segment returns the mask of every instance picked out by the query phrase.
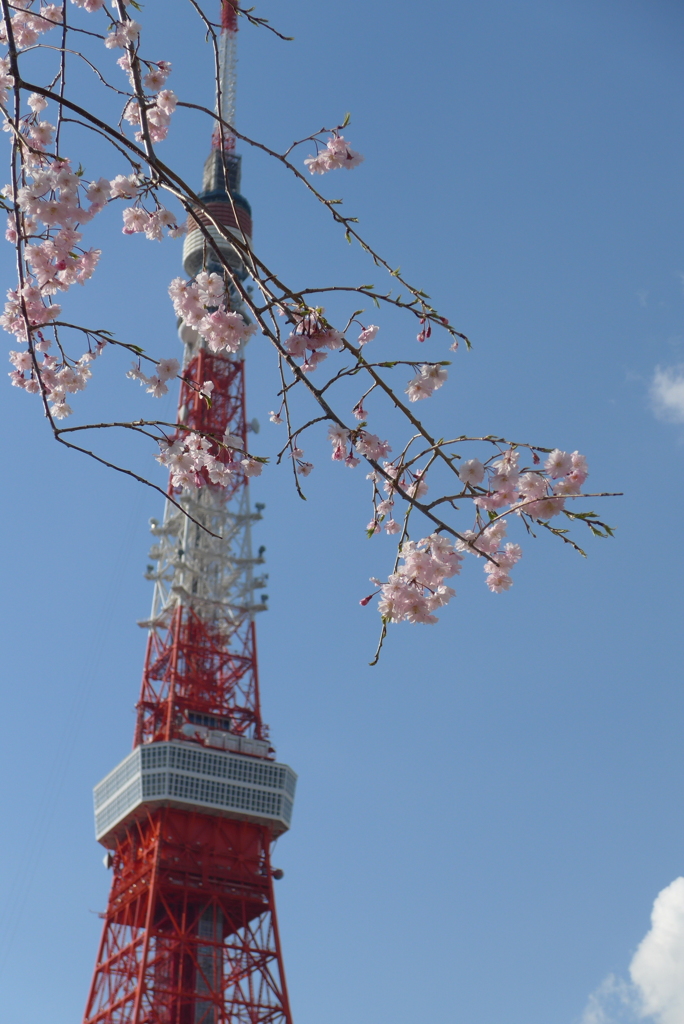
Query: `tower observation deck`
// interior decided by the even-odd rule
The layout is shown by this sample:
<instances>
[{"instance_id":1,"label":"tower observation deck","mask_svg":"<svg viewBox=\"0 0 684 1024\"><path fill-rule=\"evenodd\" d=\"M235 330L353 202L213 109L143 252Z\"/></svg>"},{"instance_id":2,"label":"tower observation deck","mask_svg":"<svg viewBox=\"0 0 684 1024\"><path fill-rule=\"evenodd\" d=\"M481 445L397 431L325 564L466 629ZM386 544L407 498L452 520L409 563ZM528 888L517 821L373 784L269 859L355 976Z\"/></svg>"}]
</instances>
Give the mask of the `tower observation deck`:
<instances>
[{"instance_id":1,"label":"tower observation deck","mask_svg":"<svg viewBox=\"0 0 684 1024\"><path fill-rule=\"evenodd\" d=\"M188 515L168 500L162 521L151 520L154 541L147 574L154 586L146 652L133 750L95 788L96 835L114 875L83 1024L292 1024L273 898L272 843L289 828L297 775L277 760L261 715L254 620L266 605L254 595L265 586L262 552L252 554L251 531L264 506L251 507L247 477L234 472L227 486L169 487L169 493ZM197 332L180 323L185 379L215 382L210 405L188 384L181 382L178 419L191 430L217 437L232 433L248 450L248 433L258 427L246 417L244 350L232 355L211 353ZM244 243L252 241L251 209L240 193L240 159L231 136L217 137L205 165L201 197L215 220ZM221 34L223 118L233 123L236 12L230 0L223 0ZM202 270L224 273L192 217L183 250L184 269L191 279ZM206 225L235 277L246 278L246 269L231 243L207 220ZM237 292L231 289L231 307L241 313Z\"/></svg>"}]
</instances>

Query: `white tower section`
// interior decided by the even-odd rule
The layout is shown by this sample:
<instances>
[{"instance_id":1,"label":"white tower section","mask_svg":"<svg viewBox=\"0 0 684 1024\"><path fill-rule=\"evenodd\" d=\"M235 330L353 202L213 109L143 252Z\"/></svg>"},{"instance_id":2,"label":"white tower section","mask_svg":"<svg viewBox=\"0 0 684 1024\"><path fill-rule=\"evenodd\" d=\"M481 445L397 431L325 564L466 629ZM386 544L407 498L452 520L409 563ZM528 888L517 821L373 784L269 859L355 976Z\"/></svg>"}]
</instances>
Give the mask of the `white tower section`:
<instances>
[{"instance_id":1,"label":"white tower section","mask_svg":"<svg viewBox=\"0 0 684 1024\"><path fill-rule=\"evenodd\" d=\"M267 573L255 573L255 567L264 565L263 548L254 556L252 546L252 524L262 518L262 504L252 511L248 484L245 480L227 501L225 489L217 487L184 488L176 498L183 511L167 499L162 523L150 519L151 532L157 540L148 554L153 564L144 575L155 584L150 619L139 624L149 629L168 628L174 611L180 605L193 610L202 621L219 629L227 641L248 620L266 608L267 594L257 601L256 592L266 587ZM180 333L185 340L185 367L195 356L200 339L196 333L183 326ZM253 433L258 433L258 422L254 420L244 428ZM179 419L184 420L184 409L180 408ZM242 349L236 358L241 359L244 353Z\"/></svg>"}]
</instances>

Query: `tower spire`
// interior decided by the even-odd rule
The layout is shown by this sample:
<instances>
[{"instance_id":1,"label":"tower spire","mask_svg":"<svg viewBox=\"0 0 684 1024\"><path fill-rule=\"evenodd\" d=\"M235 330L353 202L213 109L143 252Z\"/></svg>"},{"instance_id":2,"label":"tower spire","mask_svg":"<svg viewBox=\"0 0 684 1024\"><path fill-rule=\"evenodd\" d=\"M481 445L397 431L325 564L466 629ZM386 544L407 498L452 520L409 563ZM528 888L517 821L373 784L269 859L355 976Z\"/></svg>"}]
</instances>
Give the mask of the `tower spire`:
<instances>
[{"instance_id":1,"label":"tower spire","mask_svg":"<svg viewBox=\"0 0 684 1024\"><path fill-rule=\"evenodd\" d=\"M292 1024L276 918L271 861L272 843L289 827L297 776L287 765L277 763L261 713L254 619L266 604L254 596L264 585L262 549L254 557L250 532L264 506L251 507L246 475L235 470L224 488L204 479L199 486L170 486L163 521L150 520L154 539L147 576L154 584L151 617L142 624L149 630L133 750L95 789L96 838L104 845L113 880L84 1024ZM212 353L195 329L180 323L185 361L177 415L185 430L220 439L231 434L247 451L249 434L259 427L246 419L244 348L233 355ZM213 148L205 164L201 196L213 219L243 240L251 240L251 209L240 193L240 160L232 144ZM234 112L236 8L231 0L222 0L221 92ZM199 211L191 217L183 251L184 268L191 279L203 271L223 273L198 225L204 215ZM236 277L247 274L236 248L207 219L203 222ZM211 404L185 381L214 381ZM229 289L232 308L241 311L236 292ZM228 462L238 461L234 448L221 455Z\"/></svg>"},{"instance_id":2,"label":"tower spire","mask_svg":"<svg viewBox=\"0 0 684 1024\"><path fill-rule=\"evenodd\" d=\"M221 0L221 31L219 45L219 76L220 92L217 96L217 114L227 123L234 126L236 113L237 55L237 40L238 22L236 0ZM235 138L233 134L224 130L223 139L224 149L232 151L235 147ZM219 146L221 139L220 133L216 133L214 137L215 145Z\"/></svg>"}]
</instances>

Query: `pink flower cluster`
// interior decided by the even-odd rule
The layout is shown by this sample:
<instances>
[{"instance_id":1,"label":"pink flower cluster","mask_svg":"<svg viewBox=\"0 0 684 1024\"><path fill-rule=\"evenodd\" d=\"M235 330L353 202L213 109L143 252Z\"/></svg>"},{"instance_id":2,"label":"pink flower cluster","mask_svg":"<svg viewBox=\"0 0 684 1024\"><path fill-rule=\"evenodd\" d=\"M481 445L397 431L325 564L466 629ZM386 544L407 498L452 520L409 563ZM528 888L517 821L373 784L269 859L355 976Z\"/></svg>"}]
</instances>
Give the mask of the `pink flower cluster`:
<instances>
[{"instance_id":1,"label":"pink flower cluster","mask_svg":"<svg viewBox=\"0 0 684 1024\"><path fill-rule=\"evenodd\" d=\"M49 300L51 296L76 284L84 284L92 275L101 256L98 249L83 250L78 246L83 237L77 227L88 222L113 198L136 196L140 182L136 175L118 175L112 180L101 178L88 183L73 171L69 160L49 158L39 155L54 134L54 127L46 122L38 122L37 117L47 104L42 96L33 93L27 101L33 113L24 120L22 128L33 150L24 152L24 183L16 192L20 232L27 241L24 251L27 272L22 290L10 290L0 321L1 326L25 344L32 334L36 353L46 352L52 344L38 329L55 321L61 313L61 306ZM13 384L31 393L44 393L52 402L51 413L61 419L72 411L66 400L67 394L83 390L91 376L89 364L105 345L99 344L95 353L87 352L77 362L46 356L39 364L29 351L11 353L14 369L10 375ZM15 214L9 214L6 236L10 242L17 243L17 220ZM163 224L172 224L173 216L162 217L163 211L156 211L154 232L160 232ZM155 384L157 393L164 385L162 379ZM11 197L12 191L8 185L3 192ZM150 377L150 391L156 382Z\"/></svg>"},{"instance_id":2,"label":"pink flower cluster","mask_svg":"<svg viewBox=\"0 0 684 1024\"><path fill-rule=\"evenodd\" d=\"M485 467L478 459L469 460L461 465L458 472L463 483L472 487L482 485L487 475L487 493L479 493L473 499L476 505L488 511L494 511L508 506L537 520L546 520L561 513L565 506L565 498L579 495L588 474L586 458L578 452L568 453L557 449L550 453L545 463L544 470L521 470L519 464L520 452L511 448L489 467Z\"/></svg>"},{"instance_id":3,"label":"pink flower cluster","mask_svg":"<svg viewBox=\"0 0 684 1024\"><path fill-rule=\"evenodd\" d=\"M260 475L264 464L248 455L241 460L233 460L234 447L242 445L240 439L227 435L218 453L212 452L213 445L210 440L194 432L170 443L160 442L160 453L156 458L158 462L169 468L172 486L200 488L209 482L215 485L226 487L237 472L249 477Z\"/></svg>"},{"instance_id":4,"label":"pink flower cluster","mask_svg":"<svg viewBox=\"0 0 684 1024\"><path fill-rule=\"evenodd\" d=\"M161 240L163 236L163 231L165 227L169 237L179 237L185 234L187 229L184 223L178 224L176 216L170 210L160 207L150 214L140 206L126 207L123 211L124 225L122 229L124 234L143 233L149 240Z\"/></svg>"},{"instance_id":5,"label":"pink flower cluster","mask_svg":"<svg viewBox=\"0 0 684 1024\"><path fill-rule=\"evenodd\" d=\"M27 183L18 189L17 202L23 214L27 234L35 235L37 222L41 222L45 230L61 226L72 228L77 224L86 224L106 205L110 184L105 178L86 185L72 169L69 161L65 159L55 159L48 164L45 157L28 161ZM89 203L88 207L81 204L84 197ZM28 131L33 132L39 125L30 127ZM35 138L29 138L36 149ZM4 191L11 194L11 190L8 185Z\"/></svg>"},{"instance_id":6,"label":"pink flower cluster","mask_svg":"<svg viewBox=\"0 0 684 1024\"><path fill-rule=\"evenodd\" d=\"M366 527L369 536L380 531L382 524L388 536L400 532L401 526L393 519L394 497L398 488L411 498L418 499L422 498L428 491L428 486L424 478L424 470L414 471L397 466L385 460L383 467L386 475L383 481L383 488L388 497L375 504L374 518ZM374 504L378 496L377 487L380 477L376 471L372 471L367 478L373 482L374 494Z\"/></svg>"},{"instance_id":7,"label":"pink flower cluster","mask_svg":"<svg viewBox=\"0 0 684 1024\"><path fill-rule=\"evenodd\" d=\"M156 373L148 377L141 371L139 363L133 363L131 368L125 376L137 380L142 384L146 385L146 390L158 399L168 393L167 381L176 377L181 367L177 359L161 359L156 365Z\"/></svg>"},{"instance_id":8,"label":"pink flower cluster","mask_svg":"<svg viewBox=\"0 0 684 1024\"><path fill-rule=\"evenodd\" d=\"M365 159L362 155L352 150L342 136L334 135L326 142L326 148L313 157L306 158L304 162L311 174L323 174L334 169L342 168L351 169L359 165Z\"/></svg>"},{"instance_id":9,"label":"pink flower cluster","mask_svg":"<svg viewBox=\"0 0 684 1024\"><path fill-rule=\"evenodd\" d=\"M296 446L291 449L290 456L294 461L295 465L295 472L299 475L305 477L309 475L315 466L310 462L303 460L304 451Z\"/></svg>"},{"instance_id":10,"label":"pink flower cluster","mask_svg":"<svg viewBox=\"0 0 684 1024\"><path fill-rule=\"evenodd\" d=\"M438 364L424 364L421 368L419 374L409 382L406 392L411 402L427 398L429 397L444 384L448 376L446 368Z\"/></svg>"},{"instance_id":11,"label":"pink flower cluster","mask_svg":"<svg viewBox=\"0 0 684 1024\"><path fill-rule=\"evenodd\" d=\"M72 0L73 4L84 9L89 13L93 13L104 6L105 0Z\"/></svg>"},{"instance_id":12,"label":"pink flower cluster","mask_svg":"<svg viewBox=\"0 0 684 1024\"><path fill-rule=\"evenodd\" d=\"M433 534L416 542L408 541L401 547L402 562L386 583L380 585L381 596L378 609L384 621L389 622L407 621L411 623L432 624L438 621L434 612L448 603L456 592L450 587L445 585L444 580L460 573L463 557L455 548L453 543L439 534Z\"/></svg>"},{"instance_id":13,"label":"pink flower cluster","mask_svg":"<svg viewBox=\"0 0 684 1024\"><path fill-rule=\"evenodd\" d=\"M328 356L324 349L335 350L342 348L344 340L342 333L333 328L321 318L324 310L321 308L302 315L293 312L289 314L297 322L294 330L285 341L285 349L292 357L304 359L301 368L305 373L311 372Z\"/></svg>"},{"instance_id":14,"label":"pink flower cluster","mask_svg":"<svg viewBox=\"0 0 684 1024\"><path fill-rule=\"evenodd\" d=\"M40 393L42 382L43 391L51 403L50 412L54 418L61 419L71 414L72 410L66 401L66 395L84 390L92 374L88 364L101 352L102 345L94 352L87 352L74 364L58 363L57 359L46 354L41 363L36 363L41 383L36 376L32 354L28 351L10 351L10 362L16 367L9 375L13 385L20 387L29 393ZM39 342L35 347L39 352L42 345L49 344Z\"/></svg>"},{"instance_id":15,"label":"pink flower cluster","mask_svg":"<svg viewBox=\"0 0 684 1024\"><path fill-rule=\"evenodd\" d=\"M89 249L76 256L74 250L82 237L80 233L68 227L63 227L55 236L39 244L27 246L25 252L27 261L43 295L53 294L59 290L65 291L72 285L76 283L83 285L93 274L100 257L100 250Z\"/></svg>"},{"instance_id":16,"label":"pink flower cluster","mask_svg":"<svg viewBox=\"0 0 684 1024\"><path fill-rule=\"evenodd\" d=\"M139 35L141 27L139 23L131 19L113 25L103 44L110 49L120 48L124 49L135 43ZM92 10L92 7L88 8L84 2L82 5L88 9Z\"/></svg>"},{"instance_id":17,"label":"pink flower cluster","mask_svg":"<svg viewBox=\"0 0 684 1024\"><path fill-rule=\"evenodd\" d=\"M20 49L31 47L37 43L40 35L62 23L64 14L63 7L52 4L39 7L38 11L31 11L33 0L13 0L12 7L19 10L11 19L12 29L15 45ZM0 27L0 44L6 45L8 41L5 25L3 23Z\"/></svg>"},{"instance_id":18,"label":"pink flower cluster","mask_svg":"<svg viewBox=\"0 0 684 1024\"><path fill-rule=\"evenodd\" d=\"M173 91L164 87L166 80L171 72L171 62L161 61L149 66L149 71L142 77L143 85L156 95L154 99L145 103L146 119L152 143L166 140L172 115L177 107L177 97ZM139 101L131 98L124 109L124 119L134 125L141 125L141 114ZM136 87L131 65L129 54L125 53L116 63L127 73L131 86ZM138 141L142 141L142 131L135 134Z\"/></svg>"},{"instance_id":19,"label":"pink flower cluster","mask_svg":"<svg viewBox=\"0 0 684 1024\"><path fill-rule=\"evenodd\" d=\"M135 41L140 30L140 26L135 22L129 21L123 23L112 25L111 30L110 37L105 41L105 45L109 48L124 48ZM101 9L105 6L105 0L72 0L73 3L82 8L89 13L93 13ZM127 7L131 0L123 0ZM116 37L114 41L109 41L112 35ZM111 5L115 8L115 3Z\"/></svg>"},{"instance_id":20,"label":"pink flower cluster","mask_svg":"<svg viewBox=\"0 0 684 1024\"><path fill-rule=\"evenodd\" d=\"M8 91L14 84L14 77L9 73L10 69L10 63L8 57L0 59L0 104L6 105L8 98Z\"/></svg>"},{"instance_id":21,"label":"pink flower cluster","mask_svg":"<svg viewBox=\"0 0 684 1024\"><path fill-rule=\"evenodd\" d=\"M61 312L61 306L54 304L44 304L40 290L33 284L26 284L21 291L9 290L7 294L8 300L5 305L3 313L0 317L0 323L6 331L15 335L19 341L28 342L25 316L29 324L33 328L45 325L56 319Z\"/></svg>"},{"instance_id":22,"label":"pink flower cluster","mask_svg":"<svg viewBox=\"0 0 684 1024\"><path fill-rule=\"evenodd\" d=\"M8 331L24 342L28 340L24 312L30 327L40 327L56 319L61 311L61 306L44 301L47 296L66 290L75 283L82 284L94 273L101 251L92 249L78 253L78 245L82 237L75 226L92 218L105 204L100 183L92 183L86 188L66 160L55 160L47 166L34 156L28 161L27 183L18 190L17 200L21 215L23 233L36 239L42 224L42 241L35 240L25 248L25 256L30 272L21 293L11 289L0 323ZM16 242L16 220L10 215L6 235L11 242ZM92 200L88 209L79 204L82 188L86 198ZM12 191L6 186L5 194Z\"/></svg>"},{"instance_id":23,"label":"pink flower cluster","mask_svg":"<svg viewBox=\"0 0 684 1024\"><path fill-rule=\"evenodd\" d=\"M220 275L202 271L191 284L179 277L172 281L169 290L176 314L189 326L195 329L205 340L210 350L217 353L223 351L234 353L255 333L257 328L254 324L248 324L239 313L229 310L224 281Z\"/></svg>"},{"instance_id":24,"label":"pink flower cluster","mask_svg":"<svg viewBox=\"0 0 684 1024\"><path fill-rule=\"evenodd\" d=\"M328 436L333 446L332 459L336 461L343 461L348 467L353 468L358 465L360 460L354 454L354 450L370 459L377 460L384 458L392 449L387 441L382 441L379 436L362 429L353 433L334 423L328 430Z\"/></svg>"},{"instance_id":25,"label":"pink flower cluster","mask_svg":"<svg viewBox=\"0 0 684 1024\"><path fill-rule=\"evenodd\" d=\"M513 582L508 571L522 558L522 550L518 544L507 543L502 548L502 541L506 534L507 529L505 520L499 519L488 526L481 532L465 531L457 545L459 550L473 554L477 557L489 556L484 566L487 585L492 592L499 593L509 589Z\"/></svg>"}]
</instances>

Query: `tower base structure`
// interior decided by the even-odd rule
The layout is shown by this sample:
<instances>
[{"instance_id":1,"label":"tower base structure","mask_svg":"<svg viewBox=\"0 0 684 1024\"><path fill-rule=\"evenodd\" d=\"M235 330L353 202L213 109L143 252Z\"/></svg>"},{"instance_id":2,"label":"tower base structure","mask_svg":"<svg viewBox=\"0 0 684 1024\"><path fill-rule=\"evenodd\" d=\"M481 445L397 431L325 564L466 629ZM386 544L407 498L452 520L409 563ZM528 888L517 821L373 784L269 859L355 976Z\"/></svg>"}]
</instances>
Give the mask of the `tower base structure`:
<instances>
[{"instance_id":1,"label":"tower base structure","mask_svg":"<svg viewBox=\"0 0 684 1024\"><path fill-rule=\"evenodd\" d=\"M267 825L168 806L158 806L122 827L111 859L114 875L94 977L83 1024L292 1024L278 933L270 855L273 833Z\"/></svg>"}]
</instances>

